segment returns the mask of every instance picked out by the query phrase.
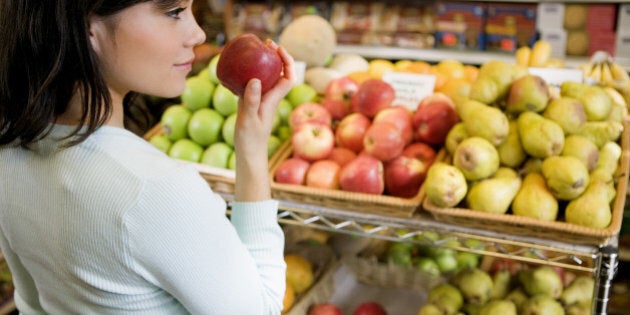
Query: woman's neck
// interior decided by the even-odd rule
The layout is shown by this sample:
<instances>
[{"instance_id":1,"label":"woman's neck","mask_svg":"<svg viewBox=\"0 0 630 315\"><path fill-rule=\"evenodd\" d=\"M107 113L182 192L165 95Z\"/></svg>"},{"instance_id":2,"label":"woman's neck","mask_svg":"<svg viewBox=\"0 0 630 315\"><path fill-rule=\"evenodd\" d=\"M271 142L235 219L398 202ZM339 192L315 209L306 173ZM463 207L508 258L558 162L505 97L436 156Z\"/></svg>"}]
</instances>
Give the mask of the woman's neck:
<instances>
[{"instance_id":1,"label":"woman's neck","mask_svg":"<svg viewBox=\"0 0 630 315\"><path fill-rule=\"evenodd\" d=\"M70 100L69 105L66 111L57 117L55 123L63 125L79 125L81 122L81 118L84 110L82 90L77 89ZM123 96L110 90L112 106L112 110L104 125L116 127L124 128L124 119Z\"/></svg>"}]
</instances>

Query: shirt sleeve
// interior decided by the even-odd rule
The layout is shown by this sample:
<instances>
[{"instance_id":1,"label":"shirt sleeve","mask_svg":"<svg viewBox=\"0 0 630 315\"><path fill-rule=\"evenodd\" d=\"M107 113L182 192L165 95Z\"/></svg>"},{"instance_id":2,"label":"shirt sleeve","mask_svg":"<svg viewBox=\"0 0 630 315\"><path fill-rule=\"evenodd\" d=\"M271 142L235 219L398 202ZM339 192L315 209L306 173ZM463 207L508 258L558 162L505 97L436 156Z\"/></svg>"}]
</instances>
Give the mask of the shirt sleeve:
<instances>
[{"instance_id":1,"label":"shirt sleeve","mask_svg":"<svg viewBox=\"0 0 630 315\"><path fill-rule=\"evenodd\" d=\"M285 287L284 236L277 222L277 202L273 200L234 204L231 222L226 215L226 203L219 195L215 194L195 170L191 169L182 174L158 178L147 183L138 205L129 211L125 218L125 229L131 266L146 279L173 295L192 314L280 314Z\"/></svg>"}]
</instances>

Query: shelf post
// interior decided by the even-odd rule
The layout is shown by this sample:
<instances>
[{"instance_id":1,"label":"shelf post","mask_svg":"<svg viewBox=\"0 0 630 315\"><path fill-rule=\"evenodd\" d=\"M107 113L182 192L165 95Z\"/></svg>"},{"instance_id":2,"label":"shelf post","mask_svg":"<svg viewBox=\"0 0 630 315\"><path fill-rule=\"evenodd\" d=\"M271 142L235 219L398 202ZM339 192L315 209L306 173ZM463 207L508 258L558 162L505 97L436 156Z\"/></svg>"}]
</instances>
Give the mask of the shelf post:
<instances>
[{"instance_id":1,"label":"shelf post","mask_svg":"<svg viewBox=\"0 0 630 315\"><path fill-rule=\"evenodd\" d=\"M610 296L612 281L616 274L618 269L618 248L613 246L605 246L599 248L599 253L596 262L597 266L596 270L597 270L595 281L594 296L592 314L599 314L606 315Z\"/></svg>"}]
</instances>

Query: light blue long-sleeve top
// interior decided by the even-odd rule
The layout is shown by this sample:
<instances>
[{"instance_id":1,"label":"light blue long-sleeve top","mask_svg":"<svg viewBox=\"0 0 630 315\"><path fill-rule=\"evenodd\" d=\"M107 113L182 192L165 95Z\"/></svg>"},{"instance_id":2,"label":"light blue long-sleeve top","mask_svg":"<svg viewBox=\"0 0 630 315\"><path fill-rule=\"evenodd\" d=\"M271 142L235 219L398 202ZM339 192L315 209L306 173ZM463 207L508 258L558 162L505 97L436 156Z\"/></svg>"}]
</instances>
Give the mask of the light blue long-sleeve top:
<instances>
[{"instance_id":1,"label":"light blue long-sleeve top","mask_svg":"<svg viewBox=\"0 0 630 315\"><path fill-rule=\"evenodd\" d=\"M13 274L15 289L14 299L21 314L224 314L280 314L285 286L284 236L277 222L277 201L233 203L231 219L226 218L226 202L214 193L193 167L169 158L141 138L122 128L103 126L81 144L60 150L57 142L51 140L67 133L70 127L54 126L52 133L28 150L13 147L0 149L0 246Z\"/></svg>"}]
</instances>

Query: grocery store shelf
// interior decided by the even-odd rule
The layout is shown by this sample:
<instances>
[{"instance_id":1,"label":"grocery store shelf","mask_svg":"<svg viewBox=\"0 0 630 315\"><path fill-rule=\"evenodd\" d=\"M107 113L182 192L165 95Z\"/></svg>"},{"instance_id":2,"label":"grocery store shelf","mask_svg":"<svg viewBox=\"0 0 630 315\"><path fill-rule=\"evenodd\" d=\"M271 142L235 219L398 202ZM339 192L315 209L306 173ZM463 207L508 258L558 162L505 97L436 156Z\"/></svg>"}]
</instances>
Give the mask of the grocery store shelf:
<instances>
[{"instance_id":1,"label":"grocery store shelf","mask_svg":"<svg viewBox=\"0 0 630 315\"><path fill-rule=\"evenodd\" d=\"M499 60L507 62L515 62L514 54L497 52L466 50L444 49L435 48L423 49L407 48L384 46L348 45L337 45L335 53L355 53L367 58L379 58L395 60L405 59L414 60L420 60L430 62L437 62L447 59L454 59L466 64L470 64L479 65L491 60ZM564 58L566 67L575 68L589 60L589 57L575 57L568 56ZM618 58L617 62L630 73L630 58Z\"/></svg>"}]
</instances>

